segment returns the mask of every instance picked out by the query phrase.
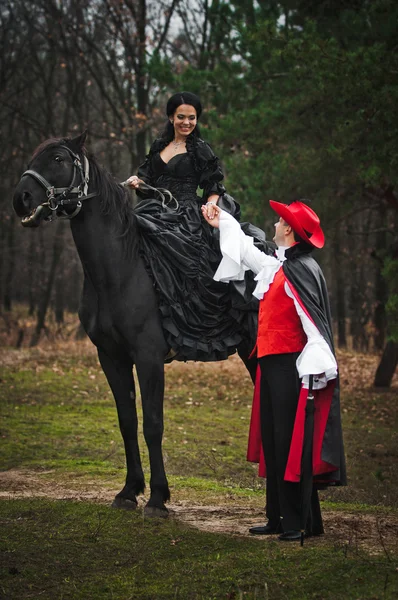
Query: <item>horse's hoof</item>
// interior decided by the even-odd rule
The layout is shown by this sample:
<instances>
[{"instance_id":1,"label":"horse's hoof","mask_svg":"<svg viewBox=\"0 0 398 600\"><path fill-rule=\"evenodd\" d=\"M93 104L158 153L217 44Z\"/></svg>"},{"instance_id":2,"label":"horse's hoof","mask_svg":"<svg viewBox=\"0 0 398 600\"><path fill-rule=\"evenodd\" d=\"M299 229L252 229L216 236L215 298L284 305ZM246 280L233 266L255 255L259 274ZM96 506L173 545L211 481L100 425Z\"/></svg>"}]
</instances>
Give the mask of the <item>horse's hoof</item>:
<instances>
[{"instance_id":1,"label":"horse's hoof","mask_svg":"<svg viewBox=\"0 0 398 600\"><path fill-rule=\"evenodd\" d=\"M127 510L136 510L137 508L137 502L133 500L126 498L116 496L111 505L114 508L122 509Z\"/></svg>"},{"instance_id":2,"label":"horse's hoof","mask_svg":"<svg viewBox=\"0 0 398 600\"><path fill-rule=\"evenodd\" d=\"M148 518L168 518L169 514L169 512L167 508L161 508L153 506L149 506L147 504L144 508L144 516Z\"/></svg>"}]
</instances>

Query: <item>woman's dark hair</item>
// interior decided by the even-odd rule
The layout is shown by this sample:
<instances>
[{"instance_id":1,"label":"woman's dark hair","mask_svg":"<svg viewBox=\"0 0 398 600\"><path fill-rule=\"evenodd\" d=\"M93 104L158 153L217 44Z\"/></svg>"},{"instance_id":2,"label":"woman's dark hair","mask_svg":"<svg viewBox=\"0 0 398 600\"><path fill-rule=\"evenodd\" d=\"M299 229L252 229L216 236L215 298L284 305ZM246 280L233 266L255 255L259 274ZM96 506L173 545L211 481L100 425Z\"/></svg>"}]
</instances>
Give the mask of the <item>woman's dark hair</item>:
<instances>
[{"instance_id":1,"label":"woman's dark hair","mask_svg":"<svg viewBox=\"0 0 398 600\"><path fill-rule=\"evenodd\" d=\"M202 112L202 106L199 97L192 93L183 91L173 95L168 101L166 105L166 113L168 117L172 116L181 104L191 105L195 108L198 121ZM174 137L174 127L168 118L164 129L161 134L161 138L169 143ZM190 136L195 137L201 137L201 132L197 124Z\"/></svg>"}]
</instances>

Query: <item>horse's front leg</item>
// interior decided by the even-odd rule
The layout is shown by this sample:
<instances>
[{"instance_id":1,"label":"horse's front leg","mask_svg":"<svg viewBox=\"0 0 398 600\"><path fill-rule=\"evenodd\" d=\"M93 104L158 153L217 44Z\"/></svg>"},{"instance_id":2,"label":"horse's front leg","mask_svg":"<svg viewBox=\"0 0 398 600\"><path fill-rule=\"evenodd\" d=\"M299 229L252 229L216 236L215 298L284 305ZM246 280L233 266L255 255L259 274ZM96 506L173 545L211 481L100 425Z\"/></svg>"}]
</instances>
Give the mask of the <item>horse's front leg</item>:
<instances>
[{"instance_id":1,"label":"horse's front leg","mask_svg":"<svg viewBox=\"0 0 398 600\"><path fill-rule=\"evenodd\" d=\"M133 363L127 354L110 356L104 350L98 349L98 354L100 362L114 396L118 414L119 424L125 447L127 470L125 487L116 495L112 507L132 509L137 507L136 495L144 492L145 484L138 445L137 428L138 424L136 408L136 398L134 380L132 371Z\"/></svg>"},{"instance_id":2,"label":"horse's front leg","mask_svg":"<svg viewBox=\"0 0 398 600\"><path fill-rule=\"evenodd\" d=\"M148 349L147 353L141 352L136 361L136 366L141 392L143 412L143 431L149 454L151 477L150 483L151 493L150 498L144 509L145 516L167 517L169 513L164 503L171 497L165 472L162 451L162 441L164 425L163 420L164 378L164 354Z\"/></svg>"}]
</instances>

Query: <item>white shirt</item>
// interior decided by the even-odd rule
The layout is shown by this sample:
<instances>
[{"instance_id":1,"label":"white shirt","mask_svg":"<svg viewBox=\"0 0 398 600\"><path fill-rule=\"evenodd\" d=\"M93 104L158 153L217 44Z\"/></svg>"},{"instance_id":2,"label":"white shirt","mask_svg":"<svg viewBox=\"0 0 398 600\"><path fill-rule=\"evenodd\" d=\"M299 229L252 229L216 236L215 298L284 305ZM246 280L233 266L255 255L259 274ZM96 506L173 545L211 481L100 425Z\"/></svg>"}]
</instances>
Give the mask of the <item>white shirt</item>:
<instances>
[{"instance_id":1,"label":"white shirt","mask_svg":"<svg viewBox=\"0 0 398 600\"><path fill-rule=\"evenodd\" d=\"M267 255L254 246L253 238L244 234L238 222L228 213L221 210L220 215L220 246L223 257L214 276L215 281L225 282L243 279L245 271L250 270L254 272L257 283L253 295L261 300L273 281L285 258L286 247L278 247L276 251L277 257ZM307 338L307 342L296 362L298 373L304 386L308 389L309 375L314 375L314 389L320 389L326 386L329 380L336 378L337 374L337 362L326 341L315 325L307 316L295 298L287 282L285 282L285 292L293 301Z\"/></svg>"}]
</instances>

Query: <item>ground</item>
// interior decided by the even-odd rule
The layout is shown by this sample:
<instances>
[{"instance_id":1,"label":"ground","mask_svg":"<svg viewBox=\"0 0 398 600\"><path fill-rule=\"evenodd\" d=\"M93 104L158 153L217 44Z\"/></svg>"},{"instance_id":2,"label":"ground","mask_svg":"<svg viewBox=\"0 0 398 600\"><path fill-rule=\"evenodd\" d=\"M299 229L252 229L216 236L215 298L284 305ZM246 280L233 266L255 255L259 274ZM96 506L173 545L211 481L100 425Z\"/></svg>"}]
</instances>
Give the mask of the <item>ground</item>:
<instances>
[{"instance_id":1,"label":"ground","mask_svg":"<svg viewBox=\"0 0 398 600\"><path fill-rule=\"evenodd\" d=\"M356 545L374 554L383 553L387 551L398 552L398 513L382 510L372 512L328 509L323 513L326 535L306 543L321 545L332 536L335 542L350 544L354 540ZM182 521L202 531L252 537L248 530L252 525L264 523L264 510L252 502L236 501L232 493L230 498L223 498L222 504L214 505L197 504L188 499L175 500L169 503L170 518ZM98 489L97 481L74 482L78 485L77 489L73 489L73 480L67 487L51 479L51 471L39 472L15 469L0 473L0 498L44 498L55 500L87 501L111 505L114 495L113 491L105 487ZM139 512L146 502L145 496L139 499ZM261 544L273 538L255 537Z\"/></svg>"},{"instance_id":2,"label":"ground","mask_svg":"<svg viewBox=\"0 0 398 600\"><path fill-rule=\"evenodd\" d=\"M286 599L317 598L390 599L398 595L398 552L397 377L388 391L371 388L378 356L338 352L342 386L342 410L349 479L349 487L321 492L326 535L306 540L301 552L298 544L278 544L275 536L255 537L248 535L250 525L264 523L264 482L256 475L256 467L245 461L252 388L244 367L236 356L220 364L176 363L166 366L165 423L164 456L171 489L170 520L152 524L143 516L144 494L134 514L109 509L114 496L122 486L125 472L124 456L113 400L91 344L85 342L45 340L38 348L0 349L1 436L0 511L4 584L0 589L6 599L49 598L96 598L128 600L248 598ZM141 425L139 434L145 472L148 480L149 472Z\"/></svg>"}]
</instances>

